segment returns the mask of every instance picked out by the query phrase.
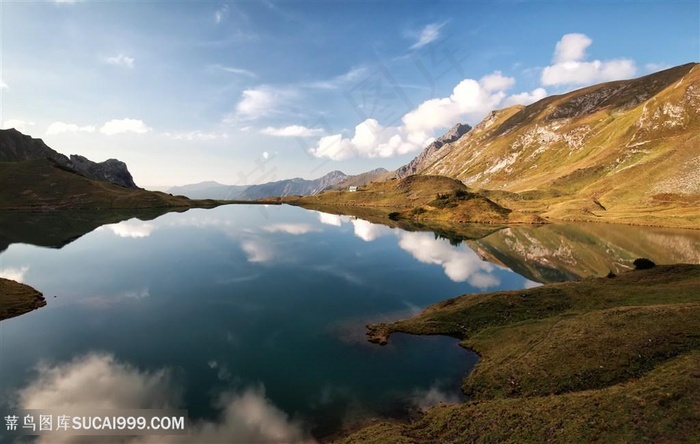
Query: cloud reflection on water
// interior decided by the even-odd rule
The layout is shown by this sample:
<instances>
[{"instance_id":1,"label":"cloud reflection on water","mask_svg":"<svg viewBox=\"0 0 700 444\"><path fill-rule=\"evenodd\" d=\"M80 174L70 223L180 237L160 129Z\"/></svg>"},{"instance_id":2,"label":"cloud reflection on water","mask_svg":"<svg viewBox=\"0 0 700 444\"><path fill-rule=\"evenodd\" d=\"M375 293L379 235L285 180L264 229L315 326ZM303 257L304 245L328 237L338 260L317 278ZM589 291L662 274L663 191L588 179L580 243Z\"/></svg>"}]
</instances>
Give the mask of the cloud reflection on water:
<instances>
[{"instance_id":1,"label":"cloud reflection on water","mask_svg":"<svg viewBox=\"0 0 700 444\"><path fill-rule=\"evenodd\" d=\"M36 377L24 388L17 393L18 407L26 409L51 409L69 412L73 409L89 410L102 409L177 409L181 404L182 394L174 382L171 371L167 369L142 370L128 363L118 361L112 354L91 353L71 361L52 365L42 364L36 368ZM134 444L141 443L312 443L301 422L293 420L269 400L262 384L240 390L223 393L215 401L213 405L222 412L215 421L203 420L191 422L188 435L157 435L134 437L118 437L119 442ZM60 438L50 435L39 436L38 443L88 443L103 442L102 437L61 434ZM105 437L104 441L115 442L115 437Z\"/></svg>"}]
</instances>

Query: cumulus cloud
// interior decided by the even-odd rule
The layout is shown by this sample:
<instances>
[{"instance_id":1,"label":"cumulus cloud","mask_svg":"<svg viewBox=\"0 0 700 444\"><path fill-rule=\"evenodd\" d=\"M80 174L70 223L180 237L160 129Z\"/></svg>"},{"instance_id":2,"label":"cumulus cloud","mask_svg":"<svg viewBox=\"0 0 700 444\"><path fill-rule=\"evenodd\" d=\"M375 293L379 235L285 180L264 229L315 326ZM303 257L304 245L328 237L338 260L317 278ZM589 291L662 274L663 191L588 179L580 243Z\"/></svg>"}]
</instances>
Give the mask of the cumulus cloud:
<instances>
[{"instance_id":1,"label":"cumulus cloud","mask_svg":"<svg viewBox=\"0 0 700 444\"><path fill-rule=\"evenodd\" d=\"M76 124L60 122L61 121L50 124L46 131L46 135L56 135L65 133L84 132L89 132L91 133L96 131L95 126L89 125L84 126L80 126Z\"/></svg>"},{"instance_id":2,"label":"cumulus cloud","mask_svg":"<svg viewBox=\"0 0 700 444\"><path fill-rule=\"evenodd\" d=\"M121 53L114 56L108 57L104 59L105 63L110 65L123 67L133 69L135 60L134 58Z\"/></svg>"},{"instance_id":3,"label":"cumulus cloud","mask_svg":"<svg viewBox=\"0 0 700 444\"><path fill-rule=\"evenodd\" d=\"M440 37L440 32L445 23L437 24L439 23L432 23L427 25L423 28L418 36L417 41L409 49L418 49L436 40Z\"/></svg>"},{"instance_id":4,"label":"cumulus cloud","mask_svg":"<svg viewBox=\"0 0 700 444\"><path fill-rule=\"evenodd\" d=\"M210 132L198 130L193 131L176 133L168 132L161 133L165 136L174 140L201 141L207 141L227 139L229 136L229 134L225 132Z\"/></svg>"},{"instance_id":5,"label":"cumulus cloud","mask_svg":"<svg viewBox=\"0 0 700 444\"><path fill-rule=\"evenodd\" d=\"M269 261L274 258L274 251L269 245L258 240L248 240L241 243L242 250L246 253L249 262L254 263L265 262Z\"/></svg>"},{"instance_id":6,"label":"cumulus cloud","mask_svg":"<svg viewBox=\"0 0 700 444\"><path fill-rule=\"evenodd\" d=\"M507 98L504 102L504 106L511 106L519 104L522 105L528 105L535 102L539 101L547 96L547 91L543 88L537 88L529 92L524 92L512 95Z\"/></svg>"},{"instance_id":7,"label":"cumulus cloud","mask_svg":"<svg viewBox=\"0 0 700 444\"><path fill-rule=\"evenodd\" d=\"M457 122L465 120L478 121L486 114L503 103L507 96L505 91L514 85L515 81L512 77L507 77L497 71L478 80L470 79L462 80L453 90L451 96L427 100L402 117L402 125L394 127L384 127L375 119L367 119L356 126L352 137L345 137L341 134L330 135L321 138L316 147L309 150L312 155L337 160L343 160L355 157L392 157L409 153L421 149L434 140L433 133L438 129L451 127ZM514 102L519 97L513 97Z\"/></svg>"},{"instance_id":8,"label":"cumulus cloud","mask_svg":"<svg viewBox=\"0 0 700 444\"><path fill-rule=\"evenodd\" d=\"M35 126L35 123L32 121L28 121L17 119L8 119L3 122L3 129L8 129L13 128L21 132L26 134L31 131L31 127Z\"/></svg>"},{"instance_id":9,"label":"cumulus cloud","mask_svg":"<svg viewBox=\"0 0 700 444\"><path fill-rule=\"evenodd\" d=\"M636 66L634 61L629 59L616 59L605 61L598 60L586 61L586 50L592 43L592 39L583 34L565 34L556 45L552 65L545 67L542 72L541 81L542 85L584 85L633 77L636 72Z\"/></svg>"},{"instance_id":10,"label":"cumulus cloud","mask_svg":"<svg viewBox=\"0 0 700 444\"><path fill-rule=\"evenodd\" d=\"M151 130L142 120L126 118L124 119L114 119L107 122L100 128L100 132L110 136L130 132L138 134L143 134L148 132Z\"/></svg>"},{"instance_id":11,"label":"cumulus cloud","mask_svg":"<svg viewBox=\"0 0 700 444\"><path fill-rule=\"evenodd\" d=\"M423 263L440 265L448 277L455 282L468 282L472 286L483 289L499 285L499 279L492 274L494 265L480 259L476 253L469 249L457 249L444 240L435 238L432 234L403 232L399 237L399 246L411 254L414 258Z\"/></svg>"},{"instance_id":12,"label":"cumulus cloud","mask_svg":"<svg viewBox=\"0 0 700 444\"><path fill-rule=\"evenodd\" d=\"M319 221L323 224L340 227L342 224L342 217L338 215L320 212L318 212L319 217Z\"/></svg>"},{"instance_id":13,"label":"cumulus cloud","mask_svg":"<svg viewBox=\"0 0 700 444\"><path fill-rule=\"evenodd\" d=\"M236 106L233 118L240 120L254 120L272 114L278 113L281 104L294 94L292 91L265 86L261 86L256 88L247 89L242 92L240 100ZM225 120L231 120L230 118Z\"/></svg>"},{"instance_id":14,"label":"cumulus cloud","mask_svg":"<svg viewBox=\"0 0 700 444\"><path fill-rule=\"evenodd\" d=\"M268 232L273 233L281 232L293 235L299 235L318 231L320 230L309 224L281 223L283 224L273 224L262 227L264 228L262 229Z\"/></svg>"},{"instance_id":15,"label":"cumulus cloud","mask_svg":"<svg viewBox=\"0 0 700 444\"><path fill-rule=\"evenodd\" d=\"M383 236L392 232L392 230L385 226L371 223L367 221L360 219L351 220L354 230L354 234L361 239L367 242L373 241L379 237Z\"/></svg>"},{"instance_id":16,"label":"cumulus cloud","mask_svg":"<svg viewBox=\"0 0 700 444\"><path fill-rule=\"evenodd\" d=\"M30 268L26 266L14 268L11 267L0 269L0 277L7 279L13 280L19 282L23 282L26 274L29 269Z\"/></svg>"},{"instance_id":17,"label":"cumulus cloud","mask_svg":"<svg viewBox=\"0 0 700 444\"><path fill-rule=\"evenodd\" d=\"M114 224L104 226L118 236L125 238L144 238L150 236L156 227L153 223L145 222L136 219L133 219Z\"/></svg>"},{"instance_id":18,"label":"cumulus cloud","mask_svg":"<svg viewBox=\"0 0 700 444\"><path fill-rule=\"evenodd\" d=\"M277 128L271 127L267 127L261 130L260 129L260 133L267 135L282 137L309 137L316 136L322 133L324 130L317 128L309 128L304 126L296 125L292 125L284 127Z\"/></svg>"},{"instance_id":19,"label":"cumulus cloud","mask_svg":"<svg viewBox=\"0 0 700 444\"><path fill-rule=\"evenodd\" d=\"M170 371L166 369L142 370L128 363L118 361L113 355L92 353L65 363L52 365L42 364L36 369L37 377L17 393L19 408L60 410L69 413L77 408L81 411L93 411L97 409L173 409L181 404L180 391L173 382ZM132 444L145 443L229 442L234 443L311 443L301 424L292 420L266 397L264 387L258 385L241 390L224 393L212 404L222 412L217 419L212 421L203 420L189 424L189 433L185 435L124 437L121 442ZM59 442L75 443L84 442L100 442L95 436L72 436L62 433ZM40 443L57 442L57 436L43 435L38 438Z\"/></svg>"}]
</instances>

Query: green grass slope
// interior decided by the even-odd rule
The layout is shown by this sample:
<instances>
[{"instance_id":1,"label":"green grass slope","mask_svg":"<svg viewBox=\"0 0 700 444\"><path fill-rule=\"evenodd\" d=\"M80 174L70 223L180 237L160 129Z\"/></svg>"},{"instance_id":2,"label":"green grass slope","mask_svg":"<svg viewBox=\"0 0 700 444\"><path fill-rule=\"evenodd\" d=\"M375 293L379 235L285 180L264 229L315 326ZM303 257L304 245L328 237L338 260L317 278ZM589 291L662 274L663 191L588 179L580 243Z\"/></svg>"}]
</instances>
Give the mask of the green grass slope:
<instances>
[{"instance_id":1,"label":"green grass slope","mask_svg":"<svg viewBox=\"0 0 700 444\"><path fill-rule=\"evenodd\" d=\"M21 315L46 305L46 302L42 294L31 287L5 278L0 278L0 321Z\"/></svg>"},{"instance_id":2,"label":"green grass slope","mask_svg":"<svg viewBox=\"0 0 700 444\"><path fill-rule=\"evenodd\" d=\"M562 220L598 220L623 223L687 227L700 227L700 69L696 63L691 63L632 80L610 82L547 98L526 107L515 107L492 113L471 131L451 145L444 156L425 168L422 173L456 178L477 189L503 190L518 193L517 199L509 199L505 193L497 203L516 209L536 210L546 216Z\"/></svg>"},{"instance_id":3,"label":"green grass slope","mask_svg":"<svg viewBox=\"0 0 700 444\"><path fill-rule=\"evenodd\" d=\"M511 223L542 223L543 220L534 215L515 211L498 204L481 194L470 191L464 184L457 180L442 176L415 175L400 179L369 184L355 192L343 191L328 191L312 196L287 198L280 201L295 205L332 212L334 210L357 216L356 208L371 208L383 211L386 217L396 220L424 221L450 223L506 224Z\"/></svg>"},{"instance_id":4,"label":"green grass slope","mask_svg":"<svg viewBox=\"0 0 700 444\"><path fill-rule=\"evenodd\" d=\"M574 282L548 285L527 290L465 295L435 304L412 319L369 326L370 341L384 343L392 332L450 335L462 339L462 345L479 353L482 359L463 383L463 391L471 398L466 404L432 407L419 419L410 423L378 422L341 438L342 443L377 442L433 443L452 442L636 442L642 440L657 442L696 442L700 436L700 315L700 265L669 265L641 271L630 271L613 278L592 278Z\"/></svg>"},{"instance_id":5,"label":"green grass slope","mask_svg":"<svg viewBox=\"0 0 700 444\"><path fill-rule=\"evenodd\" d=\"M128 189L106 182L93 181L63 168L47 159L19 162L0 162L0 210L31 210L36 211L78 209L135 209L204 206L215 206L219 202L210 200L202 201L192 201L183 196L172 196L164 193L135 189Z\"/></svg>"}]
</instances>

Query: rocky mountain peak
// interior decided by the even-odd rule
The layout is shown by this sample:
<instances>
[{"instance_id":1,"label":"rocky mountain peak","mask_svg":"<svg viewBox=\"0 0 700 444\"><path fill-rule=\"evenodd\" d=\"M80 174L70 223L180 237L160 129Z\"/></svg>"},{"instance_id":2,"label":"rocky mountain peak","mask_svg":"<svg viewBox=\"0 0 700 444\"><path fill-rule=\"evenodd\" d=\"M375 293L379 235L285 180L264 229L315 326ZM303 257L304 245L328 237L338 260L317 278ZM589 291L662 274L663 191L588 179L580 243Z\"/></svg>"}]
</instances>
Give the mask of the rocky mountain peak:
<instances>
[{"instance_id":1,"label":"rocky mountain peak","mask_svg":"<svg viewBox=\"0 0 700 444\"><path fill-rule=\"evenodd\" d=\"M436 154L446 145L455 142L472 129L471 125L458 123L447 132L429 145L415 158L412 161L396 170L396 178L402 178L416 174L426 168L430 163L434 161L437 156Z\"/></svg>"}]
</instances>

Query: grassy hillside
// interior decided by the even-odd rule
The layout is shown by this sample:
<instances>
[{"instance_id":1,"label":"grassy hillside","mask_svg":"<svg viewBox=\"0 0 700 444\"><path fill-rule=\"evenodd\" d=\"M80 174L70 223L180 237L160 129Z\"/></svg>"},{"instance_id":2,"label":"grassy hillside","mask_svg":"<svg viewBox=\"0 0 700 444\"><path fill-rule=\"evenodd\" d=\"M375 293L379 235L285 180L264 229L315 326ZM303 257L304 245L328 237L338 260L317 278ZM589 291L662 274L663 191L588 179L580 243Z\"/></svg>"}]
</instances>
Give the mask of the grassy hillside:
<instances>
[{"instance_id":1,"label":"grassy hillside","mask_svg":"<svg viewBox=\"0 0 700 444\"><path fill-rule=\"evenodd\" d=\"M46 305L46 302L42 294L31 287L8 279L0 278L0 321L27 313L28 312Z\"/></svg>"},{"instance_id":2,"label":"grassy hillside","mask_svg":"<svg viewBox=\"0 0 700 444\"><path fill-rule=\"evenodd\" d=\"M393 332L452 335L463 340L462 345L479 353L482 359L463 383L463 390L471 398L466 404L434 407L412 423L376 423L340 439L344 443L393 442L400 443L485 442L575 442L586 441L615 442L696 442L700 436L700 381L697 370L700 360L700 265L674 265L624 273L612 278L598 278L560 284L552 284L528 290L466 295L433 305L413 319L370 326L370 340L384 344Z\"/></svg>"},{"instance_id":3,"label":"grassy hillside","mask_svg":"<svg viewBox=\"0 0 700 444\"><path fill-rule=\"evenodd\" d=\"M472 223L495 224L522 223L540 223L544 221L534 215L511 210L496 203L482 195L471 191L459 181L442 176L410 176L405 178L370 184L355 192L341 191L329 191L313 196L288 198L281 201L288 203L314 209L336 209L348 214L356 215L356 208L373 208L384 212L386 217L394 220L431 221L450 223Z\"/></svg>"},{"instance_id":4,"label":"grassy hillside","mask_svg":"<svg viewBox=\"0 0 700 444\"><path fill-rule=\"evenodd\" d=\"M137 189L128 189L106 182L94 181L69 171L46 159L19 162L0 162L0 210L32 210L41 211L45 210L88 209L132 209L207 206L217 206L219 202L210 200L202 201L192 201L183 196L172 196L168 194Z\"/></svg>"},{"instance_id":5,"label":"grassy hillside","mask_svg":"<svg viewBox=\"0 0 700 444\"><path fill-rule=\"evenodd\" d=\"M477 189L502 190L519 194L495 194L488 196L502 205L515 209L536 211L547 217L562 220L593 220L626 223L686 227L700 227L700 69L697 64L688 64L637 79L600 84L558 96L552 96L526 107L519 106L492 113L471 131L444 150L444 156L424 168L421 174L452 176Z\"/></svg>"}]
</instances>

